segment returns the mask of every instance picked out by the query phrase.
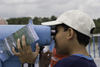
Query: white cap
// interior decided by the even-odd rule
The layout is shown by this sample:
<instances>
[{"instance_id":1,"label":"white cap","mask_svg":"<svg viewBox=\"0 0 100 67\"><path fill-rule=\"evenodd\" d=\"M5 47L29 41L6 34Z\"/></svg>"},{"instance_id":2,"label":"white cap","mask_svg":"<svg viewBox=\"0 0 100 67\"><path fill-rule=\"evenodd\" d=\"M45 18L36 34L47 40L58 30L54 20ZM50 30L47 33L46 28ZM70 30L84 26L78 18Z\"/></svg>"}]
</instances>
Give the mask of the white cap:
<instances>
[{"instance_id":1,"label":"white cap","mask_svg":"<svg viewBox=\"0 0 100 67\"><path fill-rule=\"evenodd\" d=\"M95 28L95 25L93 21L88 14L85 13L81 11L77 10L69 10L71 11L64 12L56 21L46 22L42 23L42 25L56 25L64 23L66 25L74 29L79 32L84 34L85 35L90 36L88 37L92 37L92 34L90 33L93 28Z\"/></svg>"}]
</instances>

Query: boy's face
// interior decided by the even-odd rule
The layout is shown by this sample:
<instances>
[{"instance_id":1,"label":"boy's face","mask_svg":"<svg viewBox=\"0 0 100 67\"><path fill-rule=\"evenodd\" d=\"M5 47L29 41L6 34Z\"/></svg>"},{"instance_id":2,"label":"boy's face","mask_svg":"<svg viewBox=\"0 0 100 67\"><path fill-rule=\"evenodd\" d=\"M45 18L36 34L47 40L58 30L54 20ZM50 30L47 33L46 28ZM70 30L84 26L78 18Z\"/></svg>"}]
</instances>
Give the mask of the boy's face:
<instances>
[{"instance_id":1,"label":"boy's face","mask_svg":"<svg viewBox=\"0 0 100 67\"><path fill-rule=\"evenodd\" d=\"M60 25L59 25L57 26L56 27L56 34L54 38L55 40L55 46L57 54L63 54L61 55L67 54L68 44L68 34L67 36L68 32L63 30L65 29Z\"/></svg>"}]
</instances>

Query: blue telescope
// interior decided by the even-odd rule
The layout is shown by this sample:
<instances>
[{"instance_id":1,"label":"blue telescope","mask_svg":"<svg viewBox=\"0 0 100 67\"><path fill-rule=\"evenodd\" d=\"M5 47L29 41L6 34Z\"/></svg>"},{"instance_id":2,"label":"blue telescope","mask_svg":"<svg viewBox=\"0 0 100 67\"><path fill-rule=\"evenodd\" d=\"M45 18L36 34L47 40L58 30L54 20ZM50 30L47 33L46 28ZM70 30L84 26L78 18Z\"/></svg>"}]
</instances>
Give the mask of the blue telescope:
<instances>
[{"instance_id":1,"label":"blue telescope","mask_svg":"<svg viewBox=\"0 0 100 67\"><path fill-rule=\"evenodd\" d=\"M39 38L40 39L32 44L31 45L32 50L34 51L35 47L35 44L38 43L39 43L40 48L42 46L50 45L52 41L52 39L51 35L54 35L55 34L54 31L52 33L51 29L52 31L51 27L42 25L34 25L34 28ZM1 40L7 37L21 28L25 26L26 25L0 25L0 40ZM18 58L19 57L13 56L7 60L3 62L0 60L0 67L14 67L12 66L17 67L22 67L20 66L20 62Z\"/></svg>"},{"instance_id":2,"label":"blue telescope","mask_svg":"<svg viewBox=\"0 0 100 67\"><path fill-rule=\"evenodd\" d=\"M35 42L39 43L39 46L43 46L48 45L51 43L51 28L48 26L39 25L35 25L33 26L39 38L39 40ZM1 30L0 35L0 40L2 40L2 39L7 37L8 36L12 34L18 30L25 26L26 25L0 25L0 32Z\"/></svg>"}]
</instances>

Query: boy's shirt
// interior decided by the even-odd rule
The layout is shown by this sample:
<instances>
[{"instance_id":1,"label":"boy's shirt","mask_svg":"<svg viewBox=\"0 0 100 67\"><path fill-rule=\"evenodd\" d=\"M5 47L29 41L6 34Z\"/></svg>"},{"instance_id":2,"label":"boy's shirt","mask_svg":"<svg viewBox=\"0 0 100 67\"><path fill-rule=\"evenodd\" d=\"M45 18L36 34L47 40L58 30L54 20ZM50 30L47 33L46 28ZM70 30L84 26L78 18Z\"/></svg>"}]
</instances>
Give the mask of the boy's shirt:
<instances>
[{"instance_id":1,"label":"boy's shirt","mask_svg":"<svg viewBox=\"0 0 100 67\"><path fill-rule=\"evenodd\" d=\"M92 57L90 57L80 54L76 54L72 55L61 60L57 63L56 64L54 67L97 67Z\"/></svg>"}]
</instances>

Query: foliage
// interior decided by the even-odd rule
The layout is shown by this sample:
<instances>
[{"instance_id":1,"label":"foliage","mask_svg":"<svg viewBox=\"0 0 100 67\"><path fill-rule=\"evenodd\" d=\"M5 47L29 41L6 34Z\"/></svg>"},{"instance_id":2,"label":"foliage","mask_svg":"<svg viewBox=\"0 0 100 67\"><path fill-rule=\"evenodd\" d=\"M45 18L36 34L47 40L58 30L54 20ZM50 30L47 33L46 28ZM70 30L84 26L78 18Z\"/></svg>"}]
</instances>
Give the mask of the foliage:
<instances>
[{"instance_id":1,"label":"foliage","mask_svg":"<svg viewBox=\"0 0 100 67\"><path fill-rule=\"evenodd\" d=\"M94 31L94 33L100 33L100 18L96 19L98 20L94 19L92 20L95 22L96 28Z\"/></svg>"},{"instance_id":2,"label":"foliage","mask_svg":"<svg viewBox=\"0 0 100 67\"><path fill-rule=\"evenodd\" d=\"M29 17L19 17L21 18L17 17L19 18L13 18L7 19L8 24L10 25L14 24L14 25L18 24L17 25L27 24L29 19L31 18ZM33 23L37 25L39 25L43 22L45 22L52 21L57 19L57 17L53 15L54 16L49 17L51 18L47 17L42 17L44 18L40 17L34 17L33 19Z\"/></svg>"},{"instance_id":3,"label":"foliage","mask_svg":"<svg viewBox=\"0 0 100 67\"><path fill-rule=\"evenodd\" d=\"M10 25L14 24L14 25L18 24L16 25L28 24L28 22L31 17L19 17L21 18L17 17L19 18L13 18L7 19L8 24ZM57 19L57 17L53 15L50 17L34 17L33 19L33 23L36 25L41 25L42 21L43 22L53 21ZM94 21L96 25L96 30L95 28L94 33L100 33L100 18L96 19L93 19L93 21Z\"/></svg>"}]
</instances>

